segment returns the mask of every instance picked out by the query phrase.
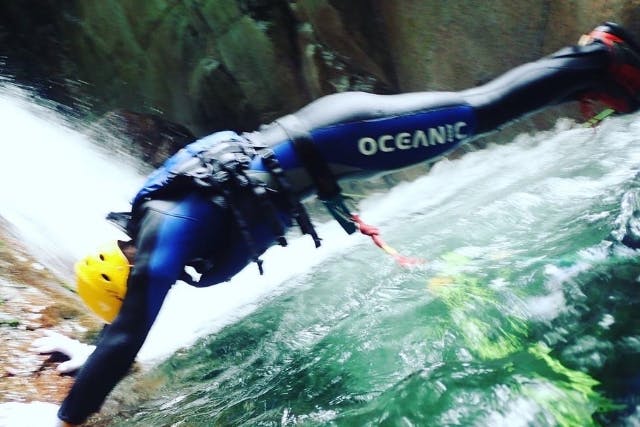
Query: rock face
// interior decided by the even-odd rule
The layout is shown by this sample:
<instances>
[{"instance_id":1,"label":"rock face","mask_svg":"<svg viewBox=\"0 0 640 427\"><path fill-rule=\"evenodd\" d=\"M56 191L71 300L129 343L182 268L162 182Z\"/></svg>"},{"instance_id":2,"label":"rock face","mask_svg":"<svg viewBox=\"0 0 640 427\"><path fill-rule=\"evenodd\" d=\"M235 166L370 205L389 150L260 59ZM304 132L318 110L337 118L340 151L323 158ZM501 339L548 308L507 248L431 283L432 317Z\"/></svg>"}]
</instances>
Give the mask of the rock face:
<instances>
[{"instance_id":1,"label":"rock face","mask_svg":"<svg viewBox=\"0 0 640 427\"><path fill-rule=\"evenodd\" d=\"M139 113L125 110L113 110L103 115L99 120L95 121L92 127L93 131L89 135L95 142L106 146L117 147L122 151L140 160L143 164L153 168L160 166L171 155L187 144L194 141L195 137L190 130L179 124L170 122L156 115Z\"/></svg>"},{"instance_id":2,"label":"rock face","mask_svg":"<svg viewBox=\"0 0 640 427\"><path fill-rule=\"evenodd\" d=\"M101 115L115 109L159 116L170 122L182 124L198 135L224 128L251 130L320 96L338 91L361 90L383 93L423 90L456 90L482 82L519 63L539 57L576 40L578 36L604 19L617 20L638 31L640 0L484 1L406 0L398 3L382 0L274 0L157 0L149 1L105 0L99 1L29 0L0 3L0 40L5 48L4 74L11 74L19 81L36 85L43 94L79 108L88 106L91 114Z\"/></svg>"}]
</instances>

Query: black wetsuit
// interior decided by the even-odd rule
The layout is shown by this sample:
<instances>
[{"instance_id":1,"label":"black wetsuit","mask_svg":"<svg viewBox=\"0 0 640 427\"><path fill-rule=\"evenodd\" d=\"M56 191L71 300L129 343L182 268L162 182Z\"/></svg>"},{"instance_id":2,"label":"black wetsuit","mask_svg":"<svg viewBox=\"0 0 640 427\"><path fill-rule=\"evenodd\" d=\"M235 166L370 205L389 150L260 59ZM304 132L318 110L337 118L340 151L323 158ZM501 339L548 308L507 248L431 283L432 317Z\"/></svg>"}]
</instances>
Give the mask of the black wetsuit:
<instances>
[{"instance_id":1,"label":"black wetsuit","mask_svg":"<svg viewBox=\"0 0 640 427\"><path fill-rule=\"evenodd\" d=\"M611 57L605 45L596 43L585 47L566 48L546 58L520 66L482 86L458 92L424 92L395 95L378 95L352 92L326 96L256 132L240 135L249 142L269 146L275 154L297 196L303 197L314 192L314 184L292 146L288 127L303 128L336 177L363 175L406 167L420 162L433 161L457 147L524 115L548 106L577 99L585 92L606 88ZM72 389L60 408L59 418L72 423L81 423L92 413L98 411L106 396L130 368L152 325L170 288L183 274L185 265L195 258L208 258L214 266L200 284L206 286L228 280L251 261L251 249L264 252L277 238L269 221L261 220L258 208L250 225L254 248L249 248L235 224L233 215L225 204L214 203L197 191L165 199L141 203L140 220L136 240L138 249L136 260L128 281L128 290L120 313L106 331L93 354L79 373ZM272 176L258 157L251 162L249 173L271 186ZM283 208L278 214L284 224L290 223L290 212ZM221 136L215 134L198 142L202 145ZM238 137L236 133L228 132L229 137Z\"/></svg>"}]
</instances>

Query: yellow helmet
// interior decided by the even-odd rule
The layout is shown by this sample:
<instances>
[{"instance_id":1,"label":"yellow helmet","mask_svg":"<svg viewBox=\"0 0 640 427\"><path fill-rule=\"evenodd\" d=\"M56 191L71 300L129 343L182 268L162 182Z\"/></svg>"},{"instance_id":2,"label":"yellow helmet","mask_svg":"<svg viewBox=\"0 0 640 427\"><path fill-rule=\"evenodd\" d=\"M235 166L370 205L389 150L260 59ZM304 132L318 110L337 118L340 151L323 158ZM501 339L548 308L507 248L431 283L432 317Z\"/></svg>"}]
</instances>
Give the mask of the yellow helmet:
<instances>
[{"instance_id":1,"label":"yellow helmet","mask_svg":"<svg viewBox=\"0 0 640 427\"><path fill-rule=\"evenodd\" d=\"M92 311L108 323L111 323L119 311L127 289L127 281L131 267L129 262L119 246L117 241L113 241L98 248L97 252L89 255L75 264L75 269L77 281L77 291L84 302Z\"/></svg>"}]
</instances>

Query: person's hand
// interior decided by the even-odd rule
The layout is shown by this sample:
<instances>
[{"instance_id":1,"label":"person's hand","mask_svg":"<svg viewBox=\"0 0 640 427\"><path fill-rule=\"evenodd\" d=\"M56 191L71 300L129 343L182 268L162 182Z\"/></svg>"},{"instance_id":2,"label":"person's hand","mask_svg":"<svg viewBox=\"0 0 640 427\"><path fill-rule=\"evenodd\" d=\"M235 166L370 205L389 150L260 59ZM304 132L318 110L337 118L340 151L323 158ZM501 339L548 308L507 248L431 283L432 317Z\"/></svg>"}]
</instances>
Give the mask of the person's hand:
<instances>
[{"instance_id":1,"label":"person's hand","mask_svg":"<svg viewBox=\"0 0 640 427\"><path fill-rule=\"evenodd\" d=\"M44 402L32 402L28 403L18 402L2 402L0 405L0 426L15 427L70 427L71 425L58 419L57 414L59 407L55 404Z\"/></svg>"},{"instance_id":2,"label":"person's hand","mask_svg":"<svg viewBox=\"0 0 640 427\"><path fill-rule=\"evenodd\" d=\"M67 373L75 371L82 367L87 359L95 349L95 346L82 343L77 340L70 338L51 330L44 330L46 336L36 339L32 344L31 350L40 353L48 353L59 352L69 357L69 360L58 365L57 370L62 373Z\"/></svg>"}]
</instances>

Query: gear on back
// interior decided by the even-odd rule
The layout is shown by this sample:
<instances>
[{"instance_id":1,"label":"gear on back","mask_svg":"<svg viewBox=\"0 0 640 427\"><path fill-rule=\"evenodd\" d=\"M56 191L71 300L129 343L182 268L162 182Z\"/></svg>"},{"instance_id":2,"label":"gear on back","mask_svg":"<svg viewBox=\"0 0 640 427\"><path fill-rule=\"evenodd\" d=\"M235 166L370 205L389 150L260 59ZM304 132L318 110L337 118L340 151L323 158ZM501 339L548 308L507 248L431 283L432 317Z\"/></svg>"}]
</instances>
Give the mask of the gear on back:
<instances>
[{"instance_id":1,"label":"gear on back","mask_svg":"<svg viewBox=\"0 0 640 427\"><path fill-rule=\"evenodd\" d=\"M229 131L215 133L190 144L184 147L171 157L159 168L152 173L132 201L132 210L135 216L136 209L145 201L152 198L167 197L181 194L182 191L197 188L209 188L227 181L229 177L224 169L237 170L247 167L251 158L255 155L255 150L243 139L234 132Z\"/></svg>"},{"instance_id":2,"label":"gear on back","mask_svg":"<svg viewBox=\"0 0 640 427\"><path fill-rule=\"evenodd\" d=\"M135 240L139 212L142 204L151 199L176 197L188 191L202 191L211 197L212 202L222 204L230 209L237 226L251 253L253 261L257 263L260 273L263 273L262 262L251 234L252 223L256 207L263 212L270 224L278 243L282 246L286 246L287 242L284 236L286 229L282 223L277 210L263 182L246 174L253 158L259 155L280 186L279 191L284 194L289 212L296 220L304 234L311 234L317 247L320 241L303 206L291 193L290 188L272 151L265 147L258 147L232 131L223 131L210 135L184 147L151 174L142 188L133 199L131 212L112 212L106 218ZM207 271L198 271L204 275Z\"/></svg>"}]
</instances>

